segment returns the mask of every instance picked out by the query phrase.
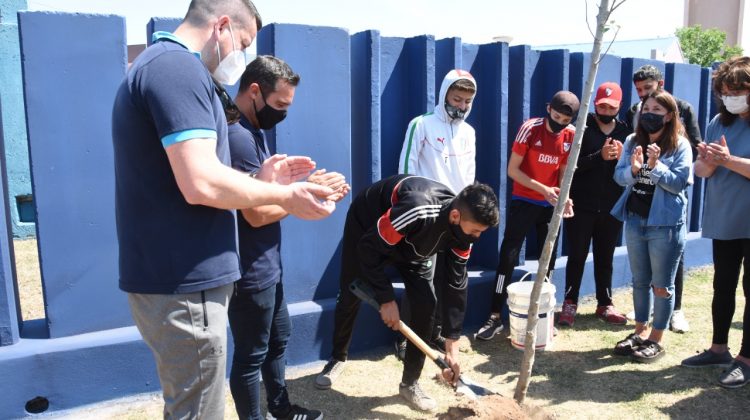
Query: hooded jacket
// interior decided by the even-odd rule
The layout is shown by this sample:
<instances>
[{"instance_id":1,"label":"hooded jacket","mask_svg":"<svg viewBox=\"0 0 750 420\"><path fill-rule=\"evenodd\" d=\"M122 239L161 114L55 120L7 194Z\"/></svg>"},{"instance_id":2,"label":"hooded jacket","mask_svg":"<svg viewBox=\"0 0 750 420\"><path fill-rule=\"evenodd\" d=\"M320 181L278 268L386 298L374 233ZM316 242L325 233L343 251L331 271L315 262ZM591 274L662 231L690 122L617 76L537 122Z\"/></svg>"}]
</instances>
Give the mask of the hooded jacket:
<instances>
[{"instance_id":1,"label":"hooded jacket","mask_svg":"<svg viewBox=\"0 0 750 420\"><path fill-rule=\"evenodd\" d=\"M476 82L469 72L462 70L451 70L445 77L441 85L439 103L435 106L434 111L415 118L409 123L399 161L399 173L417 175L437 181L447 186L456 194L475 181L476 162L475 164L476 149L475 130L465 121L471 110L470 105L463 119L453 119L448 116L446 109L446 97L450 86L459 79L469 80L476 86Z\"/></svg>"},{"instance_id":2,"label":"hooded jacket","mask_svg":"<svg viewBox=\"0 0 750 420\"><path fill-rule=\"evenodd\" d=\"M429 267L431 257L439 251L445 251L447 259L444 276L442 314L444 322L443 331L445 337L455 339L459 338L466 309L468 279L466 267L472 247L455 236L449 221L449 215L455 195L443 185L435 181L416 176L395 175L379 181L358 194L350 206L347 217L347 224L356 223L364 232L356 245L360 272L364 280L371 284L375 292L375 300L381 304L395 299L395 293L390 279L385 271L385 267L394 264L407 264L417 275L425 277L426 282L431 280L431 272L417 267Z\"/></svg>"}]
</instances>

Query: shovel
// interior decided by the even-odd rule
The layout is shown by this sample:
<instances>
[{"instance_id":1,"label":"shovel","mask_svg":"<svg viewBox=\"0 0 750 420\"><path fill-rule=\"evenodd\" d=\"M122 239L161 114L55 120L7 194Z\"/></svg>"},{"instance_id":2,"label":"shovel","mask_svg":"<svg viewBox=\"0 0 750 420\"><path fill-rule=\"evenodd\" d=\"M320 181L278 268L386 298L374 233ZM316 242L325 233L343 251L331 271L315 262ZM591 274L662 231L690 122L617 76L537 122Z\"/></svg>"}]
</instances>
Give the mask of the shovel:
<instances>
[{"instance_id":1,"label":"shovel","mask_svg":"<svg viewBox=\"0 0 750 420\"><path fill-rule=\"evenodd\" d=\"M399 322L399 331L411 342L441 369L450 369L450 367L441 356L439 352L430 347L409 327L401 320ZM471 399L476 399L480 396L492 395L496 393L474 382L461 373L455 388L456 393L462 394ZM355 279L349 286L352 293L364 302L368 304L377 310L381 307L374 298L374 292L369 284L359 279Z\"/></svg>"}]
</instances>

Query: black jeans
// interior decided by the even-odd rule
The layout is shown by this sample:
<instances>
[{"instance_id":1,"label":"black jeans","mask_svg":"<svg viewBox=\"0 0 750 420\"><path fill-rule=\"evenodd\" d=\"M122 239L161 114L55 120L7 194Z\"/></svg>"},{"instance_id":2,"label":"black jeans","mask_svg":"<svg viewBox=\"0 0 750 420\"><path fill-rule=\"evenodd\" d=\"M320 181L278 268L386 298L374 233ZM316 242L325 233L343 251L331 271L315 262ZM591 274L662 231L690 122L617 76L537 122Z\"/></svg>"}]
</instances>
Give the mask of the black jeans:
<instances>
[{"instance_id":1,"label":"black jeans","mask_svg":"<svg viewBox=\"0 0 750 420\"><path fill-rule=\"evenodd\" d=\"M285 378L285 351L291 332L291 324L284 296L282 282L257 292L237 290L231 300L228 312L229 322L234 341L234 353L230 377L230 387L239 419L264 419L260 410L260 375L262 377L266 392L268 411L276 417L281 417L289 411L290 405Z\"/></svg>"},{"instance_id":2,"label":"black jeans","mask_svg":"<svg viewBox=\"0 0 750 420\"><path fill-rule=\"evenodd\" d=\"M332 358L341 361L346 361L356 318L360 305L360 300L350 291L349 286L357 277L361 278L357 253L357 244L365 231L350 211L347 216L342 243L342 263L340 275L340 287L335 308ZM410 319L408 324L417 335L426 341L430 338L436 303L436 298L432 282L434 271L434 264L425 261L435 261L433 258L422 261L393 262L394 265L404 282L405 292L410 308ZM426 356L415 346L409 342L406 349L402 382L410 386L419 379Z\"/></svg>"},{"instance_id":3,"label":"black jeans","mask_svg":"<svg viewBox=\"0 0 750 420\"><path fill-rule=\"evenodd\" d=\"M536 227L536 239L538 255L541 254L548 230L548 225L551 220L554 208L542 206L515 199L511 201L499 257L499 263L496 270L496 283L495 292L492 296L491 313L500 313L502 308L507 305L507 285L512 282L512 274L518 259L519 254L527 233L532 227ZM548 277L555 266L558 240L556 238L548 268Z\"/></svg>"},{"instance_id":4,"label":"black jeans","mask_svg":"<svg viewBox=\"0 0 750 420\"><path fill-rule=\"evenodd\" d=\"M566 267L565 300L571 300L577 305L586 259L589 251L589 246L593 243L594 276L598 306L607 306L612 304L611 295L613 264L613 256L623 224L607 212L575 211L575 216L565 220L564 227L568 248L568 257Z\"/></svg>"},{"instance_id":5,"label":"black jeans","mask_svg":"<svg viewBox=\"0 0 750 420\"><path fill-rule=\"evenodd\" d=\"M718 240L712 240L714 271L713 287L714 293L712 304L713 333L712 344L727 344L730 327L735 310L735 296L739 278L741 266L745 267L742 283L746 303L743 318L743 335L741 348L739 354L744 357L750 357L750 305L748 305L748 296L750 296L750 239Z\"/></svg>"}]
</instances>

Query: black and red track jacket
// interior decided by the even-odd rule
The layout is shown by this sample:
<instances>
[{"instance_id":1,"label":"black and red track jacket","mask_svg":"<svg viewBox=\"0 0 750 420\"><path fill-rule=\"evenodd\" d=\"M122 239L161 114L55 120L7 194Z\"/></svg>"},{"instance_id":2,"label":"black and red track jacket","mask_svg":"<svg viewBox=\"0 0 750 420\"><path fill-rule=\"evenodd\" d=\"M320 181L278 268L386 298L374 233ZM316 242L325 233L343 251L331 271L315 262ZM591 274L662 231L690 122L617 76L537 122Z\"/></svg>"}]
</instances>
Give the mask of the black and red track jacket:
<instances>
[{"instance_id":1,"label":"black and red track jacket","mask_svg":"<svg viewBox=\"0 0 750 420\"><path fill-rule=\"evenodd\" d=\"M471 244L460 242L452 233L448 217L455 194L449 188L438 182L422 177L402 174L389 177L377 182L359 194L352 203L349 211L365 232L359 240L357 251L362 274L375 290L377 302L381 304L395 300L394 288L384 270L387 265L400 262L421 261L428 265L431 257L440 250L445 250L447 257L445 278L446 282L443 288L443 333L445 337L455 339L459 338L465 314L467 295L467 273L466 268L471 249Z\"/></svg>"}]
</instances>

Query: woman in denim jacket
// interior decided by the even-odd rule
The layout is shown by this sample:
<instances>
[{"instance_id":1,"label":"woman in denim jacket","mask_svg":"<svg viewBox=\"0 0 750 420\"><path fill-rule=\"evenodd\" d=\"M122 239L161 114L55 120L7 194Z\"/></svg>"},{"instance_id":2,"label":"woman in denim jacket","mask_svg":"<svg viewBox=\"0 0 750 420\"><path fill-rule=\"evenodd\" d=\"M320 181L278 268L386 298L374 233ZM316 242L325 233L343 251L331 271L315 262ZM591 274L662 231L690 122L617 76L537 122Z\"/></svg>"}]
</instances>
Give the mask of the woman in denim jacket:
<instances>
[{"instance_id":1,"label":"woman in denim jacket","mask_svg":"<svg viewBox=\"0 0 750 420\"><path fill-rule=\"evenodd\" d=\"M618 355L630 355L634 361L650 363L662 357L665 351L660 343L671 316L674 304L674 278L677 265L685 244L687 199L686 188L692 181L692 154L689 141L681 135L682 129L675 100L667 91L657 91L645 97L637 131L626 140L624 151L617 164L614 176L615 181L626 188L610 213L615 217L626 222L625 235L630 265L633 276L633 301L636 318L635 332L629 335L615 346L614 353ZM651 305L653 292L654 327L649 330L648 322Z\"/></svg>"}]
</instances>

